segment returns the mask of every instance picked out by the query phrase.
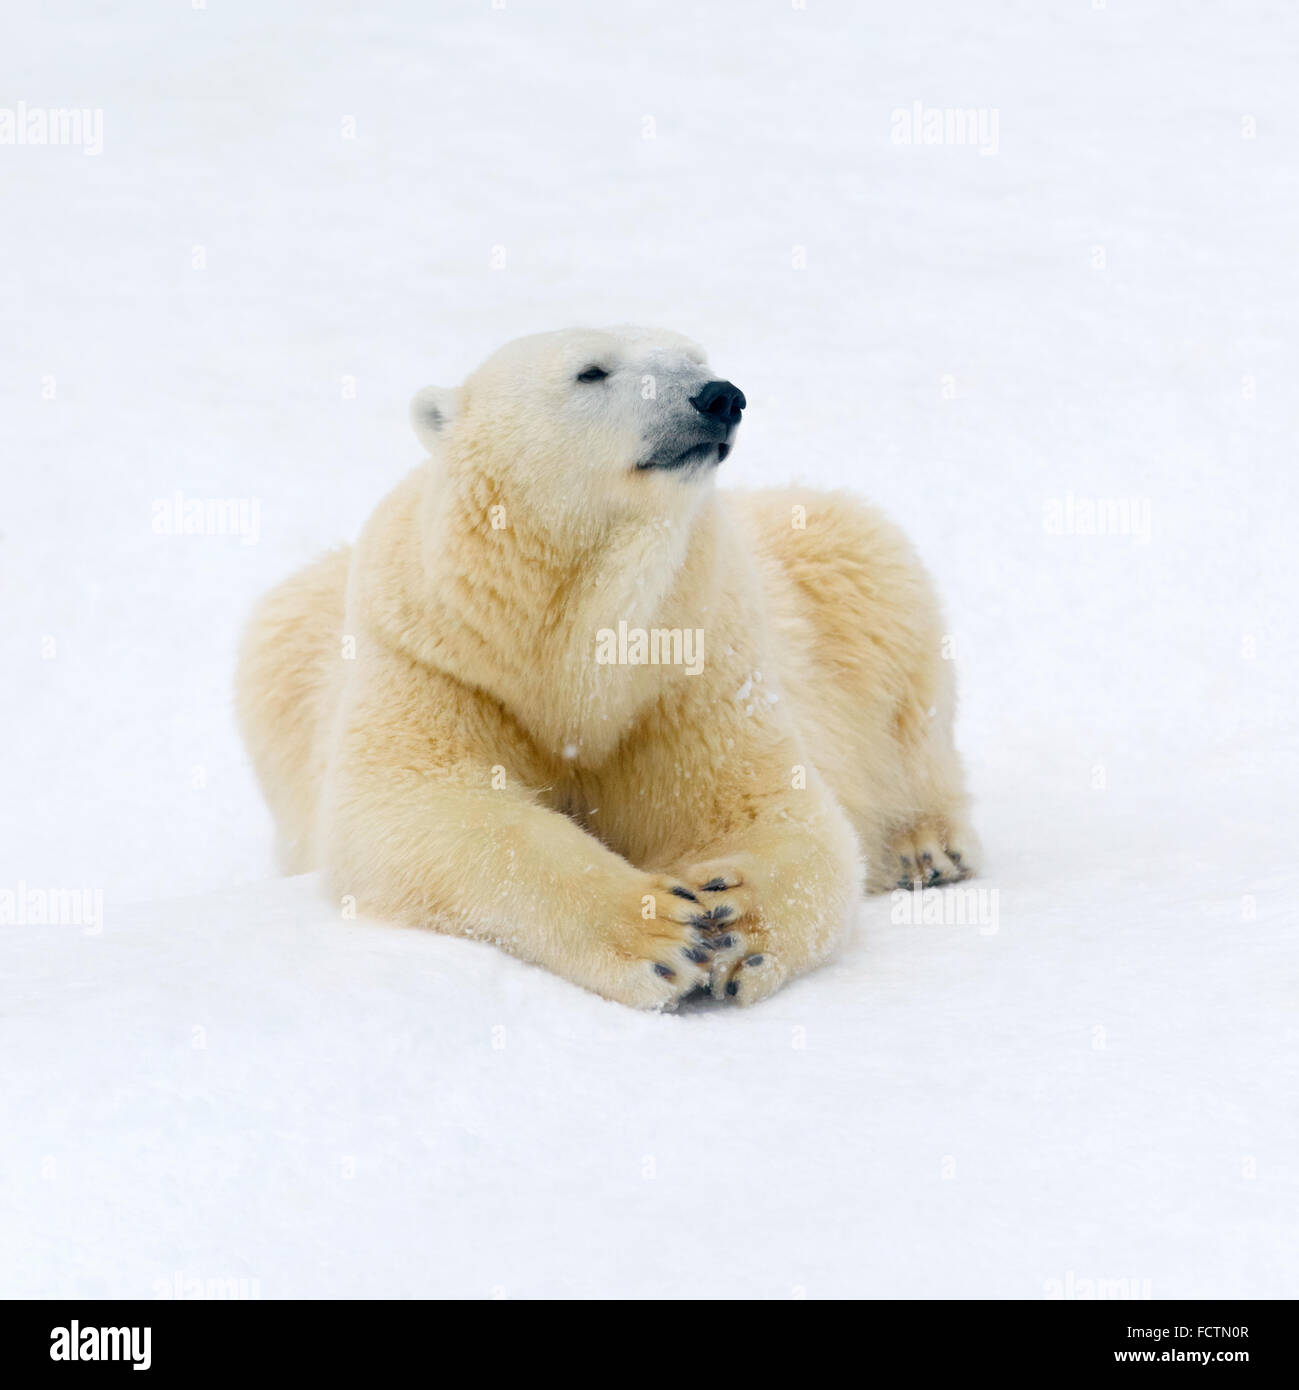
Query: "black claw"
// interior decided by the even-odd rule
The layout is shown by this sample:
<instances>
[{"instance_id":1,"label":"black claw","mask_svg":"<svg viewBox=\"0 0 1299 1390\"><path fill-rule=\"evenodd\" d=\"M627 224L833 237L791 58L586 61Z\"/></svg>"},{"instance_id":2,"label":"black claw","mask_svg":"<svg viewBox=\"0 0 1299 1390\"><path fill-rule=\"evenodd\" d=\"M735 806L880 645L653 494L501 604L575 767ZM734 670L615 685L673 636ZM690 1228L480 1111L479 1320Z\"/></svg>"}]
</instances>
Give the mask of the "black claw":
<instances>
[{"instance_id":1,"label":"black claw","mask_svg":"<svg viewBox=\"0 0 1299 1390\"><path fill-rule=\"evenodd\" d=\"M705 931L712 931L717 929L736 915L735 910L728 906L719 906L704 914L697 914L689 919L689 925Z\"/></svg>"},{"instance_id":2,"label":"black claw","mask_svg":"<svg viewBox=\"0 0 1299 1390\"><path fill-rule=\"evenodd\" d=\"M698 899L694 893L684 887L676 886L669 891L674 895L697 903Z\"/></svg>"},{"instance_id":3,"label":"black claw","mask_svg":"<svg viewBox=\"0 0 1299 1390\"><path fill-rule=\"evenodd\" d=\"M926 852L921 855L921 861L926 864L932 864L933 860L933 856L930 852Z\"/></svg>"},{"instance_id":4,"label":"black claw","mask_svg":"<svg viewBox=\"0 0 1299 1390\"><path fill-rule=\"evenodd\" d=\"M764 956L760 953L749 956L744 962L744 965L751 967L762 964L764 960Z\"/></svg>"},{"instance_id":5,"label":"black claw","mask_svg":"<svg viewBox=\"0 0 1299 1390\"><path fill-rule=\"evenodd\" d=\"M675 972L669 967L661 963L655 963L653 968L656 974L664 978L675 978Z\"/></svg>"},{"instance_id":6,"label":"black claw","mask_svg":"<svg viewBox=\"0 0 1299 1390\"><path fill-rule=\"evenodd\" d=\"M728 934L720 939L714 944L717 949L726 949L730 947L734 944L734 937Z\"/></svg>"},{"instance_id":7,"label":"black claw","mask_svg":"<svg viewBox=\"0 0 1299 1390\"><path fill-rule=\"evenodd\" d=\"M932 885L940 881L942 876L940 871L936 869L932 869L927 879L927 884Z\"/></svg>"},{"instance_id":8,"label":"black claw","mask_svg":"<svg viewBox=\"0 0 1299 1390\"><path fill-rule=\"evenodd\" d=\"M701 947L683 948L683 954L690 960L695 963L700 964L706 962L709 958L709 953Z\"/></svg>"},{"instance_id":9,"label":"black claw","mask_svg":"<svg viewBox=\"0 0 1299 1390\"><path fill-rule=\"evenodd\" d=\"M721 877L715 877L708 882L702 885L702 891L707 891L712 892L725 890L727 886L726 880Z\"/></svg>"},{"instance_id":10,"label":"black claw","mask_svg":"<svg viewBox=\"0 0 1299 1390\"><path fill-rule=\"evenodd\" d=\"M726 994L729 996L735 996L739 990L739 986L737 982L731 979L726 986Z\"/></svg>"},{"instance_id":11,"label":"black claw","mask_svg":"<svg viewBox=\"0 0 1299 1390\"><path fill-rule=\"evenodd\" d=\"M961 853L950 850L947 851L949 857L953 863L959 865L962 861Z\"/></svg>"}]
</instances>

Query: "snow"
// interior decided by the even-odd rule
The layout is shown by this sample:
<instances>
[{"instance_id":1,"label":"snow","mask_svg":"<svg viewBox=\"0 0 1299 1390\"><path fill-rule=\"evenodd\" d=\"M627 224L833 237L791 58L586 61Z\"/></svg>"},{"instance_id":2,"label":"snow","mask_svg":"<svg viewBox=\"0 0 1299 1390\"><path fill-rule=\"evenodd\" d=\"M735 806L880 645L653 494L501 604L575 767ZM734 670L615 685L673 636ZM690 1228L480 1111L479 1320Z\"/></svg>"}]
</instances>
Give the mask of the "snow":
<instances>
[{"instance_id":1,"label":"snow","mask_svg":"<svg viewBox=\"0 0 1299 1390\"><path fill-rule=\"evenodd\" d=\"M0 1293L151 1296L160 1287L245 1278L263 1295L1042 1296L1092 1280L1160 1297L1297 1295L1295 821L1296 210L1293 12L1260 0L1223 17L1161 1L1068 6L632 4L118 7L79 4L12 15L0 68L10 105L103 109L103 149L1 145L0 290L4 459L0 891L102 895L103 926L15 924L0 937ZM453 381L509 336L580 321L658 322L698 336L751 402L726 485L802 482L857 489L903 520L944 593L963 694L961 727L989 861L964 926L951 893L911 905L874 897L840 959L750 1011L700 1004L663 1018L624 1011L484 946L344 918L313 879L274 879L270 829L230 717L233 641L257 593L343 538L419 456L405 413L416 387ZM894 143L894 111L995 109L996 149ZM167 534L177 498L232 503L243 534ZM1111 533L1085 533L1099 503Z\"/></svg>"}]
</instances>

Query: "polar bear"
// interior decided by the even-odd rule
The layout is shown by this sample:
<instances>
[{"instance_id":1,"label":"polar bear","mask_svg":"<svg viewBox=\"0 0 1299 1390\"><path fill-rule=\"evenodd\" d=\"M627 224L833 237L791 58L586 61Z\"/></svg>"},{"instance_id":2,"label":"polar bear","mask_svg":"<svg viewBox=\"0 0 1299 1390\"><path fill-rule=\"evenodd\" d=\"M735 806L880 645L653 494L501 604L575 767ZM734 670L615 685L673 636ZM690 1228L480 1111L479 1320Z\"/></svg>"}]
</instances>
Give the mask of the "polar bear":
<instances>
[{"instance_id":1,"label":"polar bear","mask_svg":"<svg viewBox=\"0 0 1299 1390\"><path fill-rule=\"evenodd\" d=\"M672 333L621 328L551 332L507 344L455 390L426 388L413 400L413 426L431 455L376 508L355 547L328 554L271 592L254 612L241 648L236 688L239 718L289 872L322 869L334 893L371 915L482 939L624 1005L664 1009L697 989L748 1006L827 958L854 917L867 865L872 889L956 881L974 870L976 850L953 732L954 684L932 587L908 544L889 522L851 496L802 490L719 492L714 479L733 448L746 399L689 340Z\"/></svg>"}]
</instances>

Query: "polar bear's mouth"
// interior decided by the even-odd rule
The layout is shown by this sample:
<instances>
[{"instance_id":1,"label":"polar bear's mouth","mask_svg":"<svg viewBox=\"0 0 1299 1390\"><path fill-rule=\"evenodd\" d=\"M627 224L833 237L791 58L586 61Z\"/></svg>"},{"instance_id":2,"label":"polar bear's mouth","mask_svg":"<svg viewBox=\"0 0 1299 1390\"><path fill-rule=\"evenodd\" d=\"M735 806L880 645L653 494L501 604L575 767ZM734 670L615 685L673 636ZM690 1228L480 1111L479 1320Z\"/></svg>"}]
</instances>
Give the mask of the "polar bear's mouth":
<instances>
[{"instance_id":1,"label":"polar bear's mouth","mask_svg":"<svg viewBox=\"0 0 1299 1390\"><path fill-rule=\"evenodd\" d=\"M669 456L656 455L636 465L637 471L659 470L670 471L693 468L709 464L715 466L724 461L731 451L732 445L729 441L706 440L694 443L677 454Z\"/></svg>"}]
</instances>

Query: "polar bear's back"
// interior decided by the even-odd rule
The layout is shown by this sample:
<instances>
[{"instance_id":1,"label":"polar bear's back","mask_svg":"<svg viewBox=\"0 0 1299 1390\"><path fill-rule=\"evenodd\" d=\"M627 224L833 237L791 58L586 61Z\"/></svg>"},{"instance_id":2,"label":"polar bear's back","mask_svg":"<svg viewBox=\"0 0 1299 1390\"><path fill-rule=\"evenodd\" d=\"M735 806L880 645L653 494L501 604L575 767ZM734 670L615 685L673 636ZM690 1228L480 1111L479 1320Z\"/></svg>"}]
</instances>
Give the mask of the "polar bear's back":
<instances>
[{"instance_id":1,"label":"polar bear's back","mask_svg":"<svg viewBox=\"0 0 1299 1390\"><path fill-rule=\"evenodd\" d=\"M774 565L801 595L801 609L813 623L817 641L827 659L847 668L866 663L884 675L862 644L862 632L870 632L874 650L890 664L909 666L931 652L942 625L932 585L910 542L887 516L850 494L789 488L723 494L728 506L735 509L748 531L750 543L770 573Z\"/></svg>"},{"instance_id":2,"label":"polar bear's back","mask_svg":"<svg viewBox=\"0 0 1299 1390\"><path fill-rule=\"evenodd\" d=\"M332 716L342 653L341 642L351 547L344 546L321 557L285 580L262 599L250 619L241 644L236 677L236 713L262 789L279 829L278 854L285 872L302 872L314 866L312 835L328 746L324 735Z\"/></svg>"}]
</instances>

